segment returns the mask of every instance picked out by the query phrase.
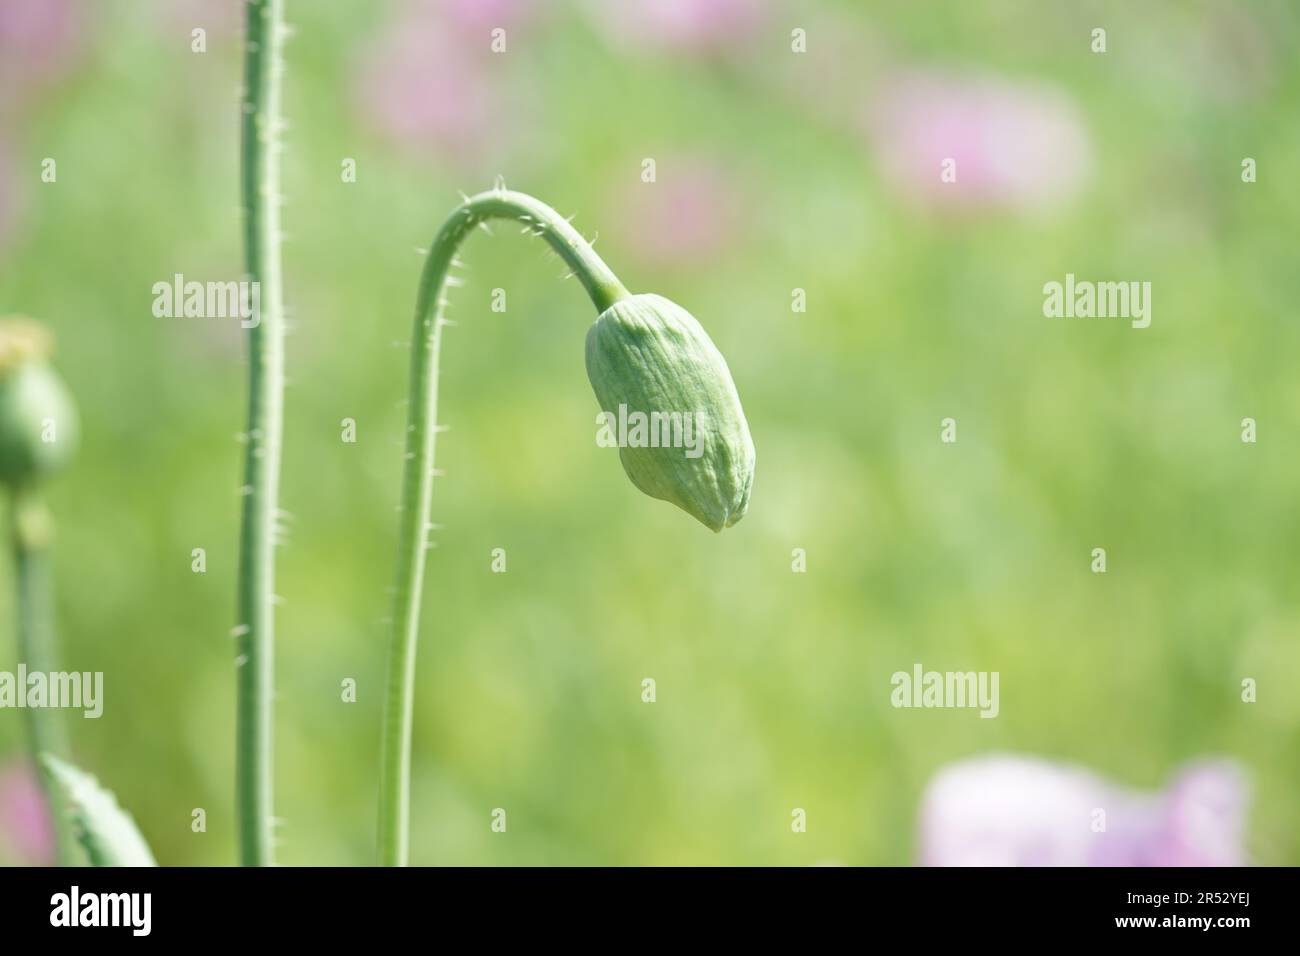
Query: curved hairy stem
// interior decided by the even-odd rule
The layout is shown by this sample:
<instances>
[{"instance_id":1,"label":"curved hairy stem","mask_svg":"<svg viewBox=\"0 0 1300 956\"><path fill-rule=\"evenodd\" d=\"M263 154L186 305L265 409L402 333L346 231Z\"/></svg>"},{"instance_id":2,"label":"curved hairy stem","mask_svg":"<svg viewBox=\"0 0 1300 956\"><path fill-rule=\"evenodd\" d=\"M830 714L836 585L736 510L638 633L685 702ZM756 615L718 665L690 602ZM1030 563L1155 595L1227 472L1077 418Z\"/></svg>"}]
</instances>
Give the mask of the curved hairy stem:
<instances>
[{"instance_id":1,"label":"curved hairy stem","mask_svg":"<svg viewBox=\"0 0 1300 956\"><path fill-rule=\"evenodd\" d=\"M500 189L476 195L455 209L440 229L429 252L419 287L412 341L408 423L401 503L401 521L383 734L379 832L379 858L382 865L406 865L408 850L410 755L415 659L434 467L438 368L444 285L457 248L473 228L491 218L521 221L530 233L548 242L581 281L599 313L629 294L583 237L551 207L525 194Z\"/></svg>"},{"instance_id":2,"label":"curved hairy stem","mask_svg":"<svg viewBox=\"0 0 1300 956\"><path fill-rule=\"evenodd\" d=\"M281 450L283 386L283 321L280 280L279 151L282 20L282 0L248 0L242 135L241 185L247 276L259 291L260 313L253 316L249 340L250 365L248 419L238 579L236 785L239 822L239 859L244 866L272 864L272 741L274 544Z\"/></svg>"},{"instance_id":3,"label":"curved hairy stem","mask_svg":"<svg viewBox=\"0 0 1300 956\"><path fill-rule=\"evenodd\" d=\"M43 503L31 491L14 493L12 503L12 541L16 588L17 626L19 660L25 664L28 672L50 674L58 669L53 609L53 584L49 548L53 521ZM27 707L25 711L30 756L52 823L55 841L56 858L59 865L73 865L70 822L51 776L38 758L46 752L66 757L68 751L66 731L61 712L45 707Z\"/></svg>"}]
</instances>

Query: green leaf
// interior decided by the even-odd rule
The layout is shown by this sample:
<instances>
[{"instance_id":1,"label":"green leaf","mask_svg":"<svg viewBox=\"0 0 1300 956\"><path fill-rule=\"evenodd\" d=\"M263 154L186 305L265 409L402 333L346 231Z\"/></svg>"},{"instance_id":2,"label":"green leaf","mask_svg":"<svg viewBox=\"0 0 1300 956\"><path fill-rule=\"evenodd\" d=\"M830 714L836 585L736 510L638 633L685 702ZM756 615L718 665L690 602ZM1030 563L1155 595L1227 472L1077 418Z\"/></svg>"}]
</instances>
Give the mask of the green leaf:
<instances>
[{"instance_id":1,"label":"green leaf","mask_svg":"<svg viewBox=\"0 0 1300 956\"><path fill-rule=\"evenodd\" d=\"M71 817L77 829L77 838L87 853L91 865L98 867L131 866L157 866L152 854L130 815L120 807L115 796L103 787L94 776L48 754L42 754L41 761L44 769L56 783L71 807Z\"/></svg>"}]
</instances>

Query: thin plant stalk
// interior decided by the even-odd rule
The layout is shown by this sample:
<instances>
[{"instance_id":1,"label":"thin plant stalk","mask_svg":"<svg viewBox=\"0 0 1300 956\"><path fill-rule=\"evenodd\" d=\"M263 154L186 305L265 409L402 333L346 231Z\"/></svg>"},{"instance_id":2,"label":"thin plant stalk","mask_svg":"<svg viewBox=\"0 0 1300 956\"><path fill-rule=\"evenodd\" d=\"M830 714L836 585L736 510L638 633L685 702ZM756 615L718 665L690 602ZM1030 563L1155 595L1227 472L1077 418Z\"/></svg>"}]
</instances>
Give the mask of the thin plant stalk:
<instances>
[{"instance_id":1,"label":"thin plant stalk","mask_svg":"<svg viewBox=\"0 0 1300 956\"><path fill-rule=\"evenodd\" d=\"M12 497L12 521L11 538L16 588L17 625L19 658L31 673L52 673L57 670L57 655L53 608L53 578L50 551L52 520L47 509L37 494L31 491L15 491ZM66 728L60 712L55 708L29 707L24 709L31 762L52 822L56 861L61 866L73 865L71 824L53 781L40 760L41 754L68 755Z\"/></svg>"},{"instance_id":2,"label":"thin plant stalk","mask_svg":"<svg viewBox=\"0 0 1300 956\"><path fill-rule=\"evenodd\" d=\"M248 0L242 126L241 188L244 222L245 267L248 279L259 289L260 314L256 315L249 334L249 393L238 577L236 784L240 861L243 866L273 865L273 781L274 527L277 516L283 416L283 324L280 251L280 94L283 65L281 49L284 33L282 0Z\"/></svg>"},{"instance_id":3,"label":"thin plant stalk","mask_svg":"<svg viewBox=\"0 0 1300 956\"><path fill-rule=\"evenodd\" d=\"M385 703L380 795L379 858L381 865L405 866L408 861L410 765L416 648L430 517L436 431L438 366L447 276L458 247L474 228L495 218L521 222L529 233L545 240L580 280L599 313L630 295L585 239L558 212L533 197L501 188L470 197L447 218L430 248L419 286L412 339L408 422L400 513L400 529L395 584L395 600Z\"/></svg>"}]
</instances>

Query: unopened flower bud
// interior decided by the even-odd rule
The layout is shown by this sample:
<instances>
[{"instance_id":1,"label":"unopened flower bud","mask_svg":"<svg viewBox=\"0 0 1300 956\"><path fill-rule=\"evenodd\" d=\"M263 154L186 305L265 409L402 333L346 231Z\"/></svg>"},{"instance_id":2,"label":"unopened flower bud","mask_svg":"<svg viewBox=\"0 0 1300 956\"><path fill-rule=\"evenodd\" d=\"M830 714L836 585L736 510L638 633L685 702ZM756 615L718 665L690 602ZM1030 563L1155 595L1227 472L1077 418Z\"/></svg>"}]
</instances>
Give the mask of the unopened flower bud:
<instances>
[{"instance_id":1,"label":"unopened flower bud","mask_svg":"<svg viewBox=\"0 0 1300 956\"><path fill-rule=\"evenodd\" d=\"M74 453L77 436L77 416L72 400L61 380L47 362L51 339L43 327L30 320L16 317L0 320L0 483L12 489L25 488L38 483L62 466Z\"/></svg>"},{"instance_id":2,"label":"unopened flower bud","mask_svg":"<svg viewBox=\"0 0 1300 956\"><path fill-rule=\"evenodd\" d=\"M677 505L716 532L734 524L746 513L754 473L755 453L747 422L726 361L697 321L681 307L659 295L641 294L624 298L606 309L587 333L585 367L610 429L617 432L620 459L630 479L643 493Z\"/></svg>"}]
</instances>

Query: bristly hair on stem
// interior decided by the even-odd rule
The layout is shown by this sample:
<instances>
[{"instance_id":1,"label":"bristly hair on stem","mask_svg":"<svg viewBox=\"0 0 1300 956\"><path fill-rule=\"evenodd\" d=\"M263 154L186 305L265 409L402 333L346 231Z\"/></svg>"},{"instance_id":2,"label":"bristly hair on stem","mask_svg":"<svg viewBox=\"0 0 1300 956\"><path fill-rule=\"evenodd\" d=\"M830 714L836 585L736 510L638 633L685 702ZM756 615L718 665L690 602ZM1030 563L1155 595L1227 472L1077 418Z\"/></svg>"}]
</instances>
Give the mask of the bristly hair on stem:
<instances>
[{"instance_id":1,"label":"bristly hair on stem","mask_svg":"<svg viewBox=\"0 0 1300 956\"><path fill-rule=\"evenodd\" d=\"M437 388L441 330L448 322L441 313L449 267L460 264L454 255L468 234L491 219L517 220L531 235L544 239L580 280L599 313L629 296L629 292L565 217L532 196L507 190L499 180L495 189L465 199L444 222L428 252L419 287L412 338L410 382L394 604L385 704L380 785L379 860L382 865L406 865L408 858L410 763L415 661L431 502L437 415Z\"/></svg>"},{"instance_id":2,"label":"bristly hair on stem","mask_svg":"<svg viewBox=\"0 0 1300 956\"><path fill-rule=\"evenodd\" d=\"M747 513L754 472L755 450L740 398L725 359L693 316L671 301L655 294L631 295L582 236L555 210L529 195L508 191L499 180L496 189L466 199L446 220L432 244L420 282L412 336L410 388L388 678L386 688L380 789L379 860L385 865L404 865L408 858L410 759L416 650L434 467L438 366L448 272L460 244L473 229L491 219L515 220L532 236L544 239L581 281L599 315L586 332L586 371L606 423L612 408L632 408L654 414L689 411L699 431L690 455L658 443L650 448L619 444L620 463L634 486L647 495L674 504L716 533L734 525Z\"/></svg>"},{"instance_id":3,"label":"bristly hair on stem","mask_svg":"<svg viewBox=\"0 0 1300 956\"><path fill-rule=\"evenodd\" d=\"M277 512L282 435L284 368L284 317L281 299L280 233L280 94L283 69L283 0L247 0L245 66L241 138L241 183L246 277L260 287L260 316L249 332L249 390L238 576L236 778L240 862L244 865L273 865L273 631L275 520Z\"/></svg>"}]
</instances>

